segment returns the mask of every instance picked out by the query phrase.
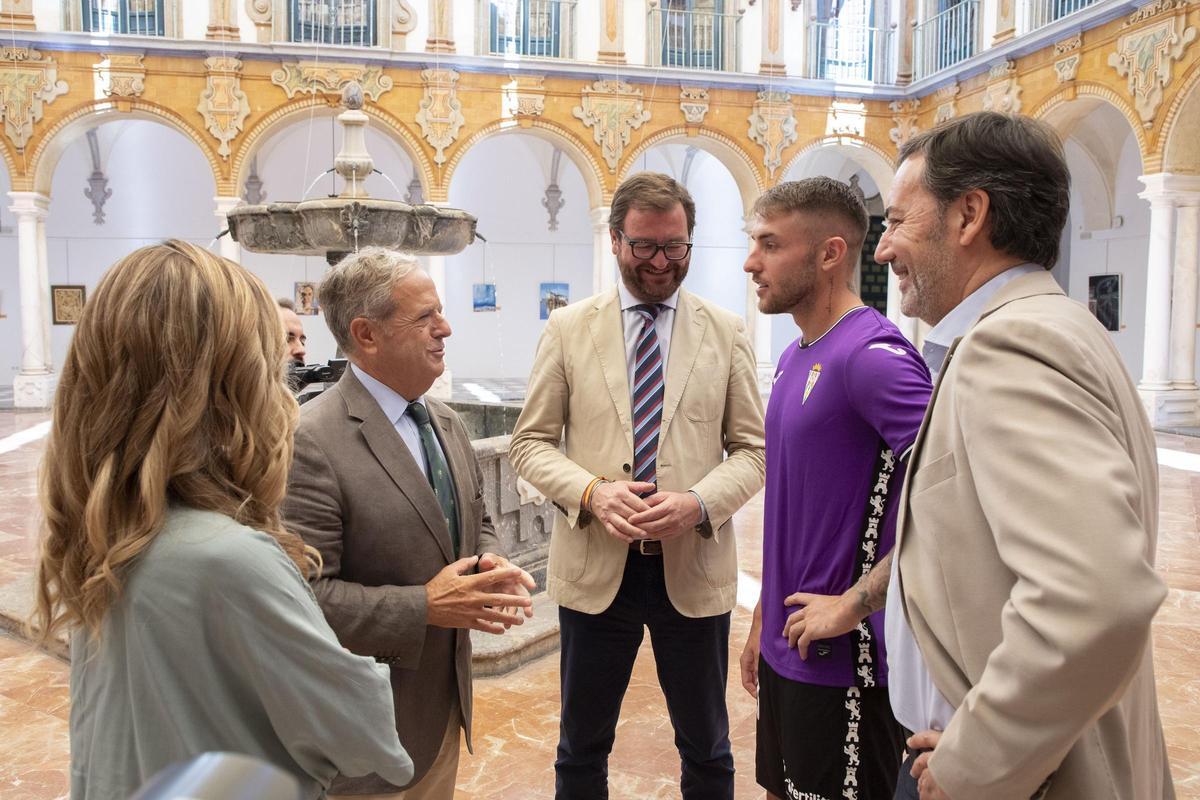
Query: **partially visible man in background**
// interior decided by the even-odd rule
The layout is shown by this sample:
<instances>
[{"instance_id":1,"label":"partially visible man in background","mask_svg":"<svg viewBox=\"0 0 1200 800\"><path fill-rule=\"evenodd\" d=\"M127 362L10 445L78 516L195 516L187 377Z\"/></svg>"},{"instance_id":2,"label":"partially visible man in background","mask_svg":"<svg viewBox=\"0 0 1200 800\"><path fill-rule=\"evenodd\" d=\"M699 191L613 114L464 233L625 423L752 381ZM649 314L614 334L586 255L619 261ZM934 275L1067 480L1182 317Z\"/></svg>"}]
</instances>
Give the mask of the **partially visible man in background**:
<instances>
[{"instance_id":1,"label":"partially visible man in background","mask_svg":"<svg viewBox=\"0 0 1200 800\"><path fill-rule=\"evenodd\" d=\"M277 298L277 308L280 319L285 329L289 363L301 366L305 365L306 353L306 337L300 317L295 311L295 306L292 300L285 298Z\"/></svg>"}]
</instances>

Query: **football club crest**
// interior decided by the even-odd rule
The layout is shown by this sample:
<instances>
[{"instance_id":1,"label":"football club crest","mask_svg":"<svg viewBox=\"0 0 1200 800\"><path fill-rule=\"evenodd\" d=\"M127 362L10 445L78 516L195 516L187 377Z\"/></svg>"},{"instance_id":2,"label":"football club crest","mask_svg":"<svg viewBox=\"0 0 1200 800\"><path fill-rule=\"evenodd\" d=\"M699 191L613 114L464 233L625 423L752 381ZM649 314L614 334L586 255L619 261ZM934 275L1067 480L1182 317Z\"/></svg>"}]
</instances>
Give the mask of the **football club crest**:
<instances>
[{"instance_id":1,"label":"football club crest","mask_svg":"<svg viewBox=\"0 0 1200 800\"><path fill-rule=\"evenodd\" d=\"M810 369L808 374L805 388L802 399L802 405L805 404L821 375L822 367L819 363L813 365Z\"/></svg>"}]
</instances>

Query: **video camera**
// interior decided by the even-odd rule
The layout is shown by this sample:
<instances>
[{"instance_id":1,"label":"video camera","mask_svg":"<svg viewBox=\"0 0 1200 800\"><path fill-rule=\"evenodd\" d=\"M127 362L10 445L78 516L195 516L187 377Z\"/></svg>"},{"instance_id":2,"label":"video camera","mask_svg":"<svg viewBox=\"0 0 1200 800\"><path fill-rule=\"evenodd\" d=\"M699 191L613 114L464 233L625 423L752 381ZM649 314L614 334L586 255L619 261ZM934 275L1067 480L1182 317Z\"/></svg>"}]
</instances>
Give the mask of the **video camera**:
<instances>
[{"instance_id":1,"label":"video camera","mask_svg":"<svg viewBox=\"0 0 1200 800\"><path fill-rule=\"evenodd\" d=\"M342 357L329 360L326 364L301 365L293 363L289 364L287 378L292 391L296 396L297 402L302 404L312 399L338 381L347 367L348 361Z\"/></svg>"}]
</instances>

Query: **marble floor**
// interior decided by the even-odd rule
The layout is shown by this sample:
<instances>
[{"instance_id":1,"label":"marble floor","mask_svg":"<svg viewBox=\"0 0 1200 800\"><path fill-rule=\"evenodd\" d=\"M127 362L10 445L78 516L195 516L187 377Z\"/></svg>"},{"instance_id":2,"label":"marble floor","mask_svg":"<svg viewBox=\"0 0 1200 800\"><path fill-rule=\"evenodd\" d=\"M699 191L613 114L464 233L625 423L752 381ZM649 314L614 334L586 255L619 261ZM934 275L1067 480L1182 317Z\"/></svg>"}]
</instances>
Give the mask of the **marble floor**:
<instances>
[{"instance_id":1,"label":"marble floor","mask_svg":"<svg viewBox=\"0 0 1200 800\"><path fill-rule=\"evenodd\" d=\"M1161 433L1161 537L1158 563L1171 591L1155 623L1155 647L1161 709L1179 798L1200 800L1200 672L1196 655L1200 648L1200 440ZM551 654L503 677L476 680L476 754L463 757L456 797L473 800L522 800L551 797L558 714L557 658ZM66 796L68 699L66 664L56 658L33 650L18 639L0 634L0 800L39 800ZM648 642L643 646L625 704L611 765L612 798L677 798L678 761ZM0 599L8 603L28 592L36 534L35 471L45 439L38 439L46 414L0 410ZM737 681L736 660L748 630L749 610L741 605L733 614L728 695L739 799L764 797L753 781L754 703ZM741 569L744 574L743 587L752 587L761 567L761 499L757 498L738 514Z\"/></svg>"}]
</instances>

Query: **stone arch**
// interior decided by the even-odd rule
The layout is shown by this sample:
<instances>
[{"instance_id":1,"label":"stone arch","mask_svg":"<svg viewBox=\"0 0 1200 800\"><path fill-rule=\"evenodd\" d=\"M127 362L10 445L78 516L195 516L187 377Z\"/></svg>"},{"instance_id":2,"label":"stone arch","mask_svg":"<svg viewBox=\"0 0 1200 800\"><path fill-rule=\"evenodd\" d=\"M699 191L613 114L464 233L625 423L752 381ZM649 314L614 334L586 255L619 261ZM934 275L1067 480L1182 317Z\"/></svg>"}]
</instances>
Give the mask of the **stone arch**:
<instances>
[{"instance_id":1,"label":"stone arch","mask_svg":"<svg viewBox=\"0 0 1200 800\"><path fill-rule=\"evenodd\" d=\"M1093 98L1113 106L1127 121L1138 145L1139 153L1144 167L1148 169L1148 163L1152 154L1149 151L1145 128L1139 116L1130 104L1113 90L1101 84L1082 82L1072 86L1064 87L1041 102L1029 115L1034 118L1045 121L1063 136L1069 135L1069 126L1092 110L1095 106L1088 108L1081 114L1068 111L1073 101L1085 98Z\"/></svg>"},{"instance_id":2,"label":"stone arch","mask_svg":"<svg viewBox=\"0 0 1200 800\"><path fill-rule=\"evenodd\" d=\"M746 213L750 210L757 198L766 187L766 183L753 158L735 141L721 132L702 127L698 129L684 126L676 126L658 132L639 143L624 159L618 174L618 182L628 175L638 158L655 146L666 144L682 144L696 147L717 159L729 172L737 185Z\"/></svg>"},{"instance_id":3,"label":"stone arch","mask_svg":"<svg viewBox=\"0 0 1200 800\"><path fill-rule=\"evenodd\" d=\"M1156 149L1156 155L1162 171L1189 174L1200 174L1200 142L1194 134L1200 127L1200 62L1191 66L1165 115Z\"/></svg>"},{"instance_id":4,"label":"stone arch","mask_svg":"<svg viewBox=\"0 0 1200 800\"><path fill-rule=\"evenodd\" d=\"M607 204L610 193L606 188L603 167L588 146L571 131L551 121L535 118L528 125L510 120L500 120L490 123L468 137L449 159L442 174L442 191L447 197L452 178L459 164L467 152L476 144L495 135L512 134L528 134L542 139L560 148L575 165L583 177L588 194L589 207L593 208Z\"/></svg>"},{"instance_id":5,"label":"stone arch","mask_svg":"<svg viewBox=\"0 0 1200 800\"><path fill-rule=\"evenodd\" d=\"M207 160L213 173L214 185L219 189L224 181L224 166L221 159L209 144L203 132L197 129L173 111L158 105L138 100L131 101L131 107L120 109L115 101L104 100L86 104L73 110L53 125L38 141L29 156L26 177L30 181L29 189L49 196L53 175L61 156L67 147L96 125L115 120L138 119L159 123L175 130L196 144Z\"/></svg>"},{"instance_id":6,"label":"stone arch","mask_svg":"<svg viewBox=\"0 0 1200 800\"><path fill-rule=\"evenodd\" d=\"M1103 198L1096 192L1084 192L1081 196L1081 206L1078 210L1080 223L1090 229L1107 228L1111 223L1117 202L1114 185L1116 158L1119 148L1115 149L1106 128L1084 125L1087 119L1102 109L1108 109L1107 116L1114 119L1112 124L1119 126L1114 116L1118 114L1128 122L1138 147L1138 154L1144 169L1146 162L1144 128L1129 118L1135 113L1114 93L1105 87L1089 84L1086 91L1080 86L1078 92L1072 92L1069 88L1053 95L1036 108L1032 116L1045 122L1053 128L1064 141L1071 140L1088 160L1086 171L1076 176L1082 182L1097 183L1103 187Z\"/></svg>"},{"instance_id":7,"label":"stone arch","mask_svg":"<svg viewBox=\"0 0 1200 800\"><path fill-rule=\"evenodd\" d=\"M859 165L870 177L884 198L888 196L896 167L893 158L879 147L868 140L857 136L841 135L821 138L811 142L800 149L786 164L779 174L784 177L794 168L813 155L820 152L833 152Z\"/></svg>"},{"instance_id":8,"label":"stone arch","mask_svg":"<svg viewBox=\"0 0 1200 800\"><path fill-rule=\"evenodd\" d=\"M239 194L248 174L252 158L270 138L292 124L306 112L332 109L323 95L306 95L274 109L245 132L240 145L233 155L231 166L232 194ZM419 140L399 118L375 104L367 102L362 109L372 120L382 123L378 129L389 135L405 154L413 165L427 200L438 199L431 196L435 187L433 166L423 149Z\"/></svg>"},{"instance_id":9,"label":"stone arch","mask_svg":"<svg viewBox=\"0 0 1200 800\"><path fill-rule=\"evenodd\" d=\"M2 156L5 167L9 176L10 185L14 191L23 191L31 188L24 184L29 180L19 174L17 168L17 161L7 140L0 142L0 156ZM21 188L15 188L16 182L21 182Z\"/></svg>"}]
</instances>

